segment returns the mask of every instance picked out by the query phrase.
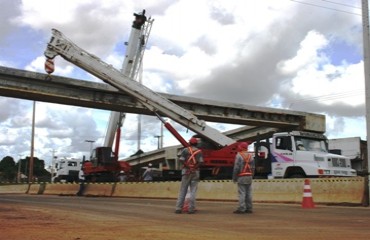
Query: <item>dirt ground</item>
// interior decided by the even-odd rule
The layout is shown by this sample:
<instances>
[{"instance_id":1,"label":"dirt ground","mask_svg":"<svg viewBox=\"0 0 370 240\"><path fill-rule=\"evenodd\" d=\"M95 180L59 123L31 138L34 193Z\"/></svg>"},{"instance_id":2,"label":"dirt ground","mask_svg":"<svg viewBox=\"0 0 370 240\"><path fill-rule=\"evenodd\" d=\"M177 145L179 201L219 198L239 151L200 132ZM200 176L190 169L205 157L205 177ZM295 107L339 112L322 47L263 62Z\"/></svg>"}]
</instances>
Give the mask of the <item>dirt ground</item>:
<instances>
[{"instance_id":1,"label":"dirt ground","mask_svg":"<svg viewBox=\"0 0 370 240\"><path fill-rule=\"evenodd\" d=\"M338 207L318 206L313 209L303 209L297 205L286 205L255 204L254 214L232 214L236 203L204 202L198 202L199 211L195 214L173 214L175 200L99 198L48 196L8 196L0 195L0 239L13 240L23 239L32 240L102 240L133 239L148 240L159 239L163 240L170 239L191 239L198 240L210 239L214 240L225 239L311 239L333 239L337 240L348 239L368 239L370 235L370 208L358 207Z\"/></svg>"}]
</instances>

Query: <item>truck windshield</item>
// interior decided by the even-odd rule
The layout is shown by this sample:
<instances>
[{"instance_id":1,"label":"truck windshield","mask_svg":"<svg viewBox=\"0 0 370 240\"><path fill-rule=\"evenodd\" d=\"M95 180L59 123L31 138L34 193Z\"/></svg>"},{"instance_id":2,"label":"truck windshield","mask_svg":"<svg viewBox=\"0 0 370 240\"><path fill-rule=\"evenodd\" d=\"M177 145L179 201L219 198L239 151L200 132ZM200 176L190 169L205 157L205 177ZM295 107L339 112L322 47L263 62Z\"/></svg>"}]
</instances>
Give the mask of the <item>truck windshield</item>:
<instances>
[{"instance_id":1,"label":"truck windshield","mask_svg":"<svg viewBox=\"0 0 370 240\"><path fill-rule=\"evenodd\" d=\"M306 151L313 151L324 152L328 152L326 141L322 139L309 138L303 137L295 137L296 148L297 150Z\"/></svg>"}]
</instances>

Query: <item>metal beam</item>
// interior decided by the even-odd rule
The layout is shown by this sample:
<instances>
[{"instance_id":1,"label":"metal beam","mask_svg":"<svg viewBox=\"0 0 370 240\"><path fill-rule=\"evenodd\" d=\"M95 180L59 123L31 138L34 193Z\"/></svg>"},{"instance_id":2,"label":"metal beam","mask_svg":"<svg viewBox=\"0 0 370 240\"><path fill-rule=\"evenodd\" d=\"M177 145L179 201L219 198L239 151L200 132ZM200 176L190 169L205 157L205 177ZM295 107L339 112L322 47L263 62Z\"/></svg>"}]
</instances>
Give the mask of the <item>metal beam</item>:
<instances>
[{"instance_id":1,"label":"metal beam","mask_svg":"<svg viewBox=\"0 0 370 240\"><path fill-rule=\"evenodd\" d=\"M53 75L49 77L47 74L28 71L10 68L0 66L0 96L10 97L69 105L123 112L148 115L152 115L152 113L131 97L123 92L119 92L115 89L107 84L62 77ZM276 128L282 130L303 130L325 133L325 116L323 115L294 111L253 106L241 104L229 103L214 101L203 99L165 94L162 95L183 108L191 111L199 118L205 121L236 124L247 126L252 126L272 128Z\"/></svg>"}]
</instances>

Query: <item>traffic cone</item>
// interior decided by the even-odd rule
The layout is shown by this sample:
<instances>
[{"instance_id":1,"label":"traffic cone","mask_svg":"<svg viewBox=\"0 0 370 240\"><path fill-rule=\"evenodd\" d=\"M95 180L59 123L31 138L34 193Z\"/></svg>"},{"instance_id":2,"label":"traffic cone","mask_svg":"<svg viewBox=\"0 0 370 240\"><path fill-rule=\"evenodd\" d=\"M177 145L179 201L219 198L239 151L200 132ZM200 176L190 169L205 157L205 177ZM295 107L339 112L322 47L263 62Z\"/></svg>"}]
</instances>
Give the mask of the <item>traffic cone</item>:
<instances>
[{"instance_id":1,"label":"traffic cone","mask_svg":"<svg viewBox=\"0 0 370 240\"><path fill-rule=\"evenodd\" d=\"M182 210L183 212L187 212L189 210L190 196L190 186L187 191L187 193L185 197L184 204Z\"/></svg>"},{"instance_id":2,"label":"traffic cone","mask_svg":"<svg viewBox=\"0 0 370 240\"><path fill-rule=\"evenodd\" d=\"M315 206L313 200L310 184L310 180L309 179L305 179L304 185L303 198L302 204L302 208L315 208Z\"/></svg>"}]
</instances>

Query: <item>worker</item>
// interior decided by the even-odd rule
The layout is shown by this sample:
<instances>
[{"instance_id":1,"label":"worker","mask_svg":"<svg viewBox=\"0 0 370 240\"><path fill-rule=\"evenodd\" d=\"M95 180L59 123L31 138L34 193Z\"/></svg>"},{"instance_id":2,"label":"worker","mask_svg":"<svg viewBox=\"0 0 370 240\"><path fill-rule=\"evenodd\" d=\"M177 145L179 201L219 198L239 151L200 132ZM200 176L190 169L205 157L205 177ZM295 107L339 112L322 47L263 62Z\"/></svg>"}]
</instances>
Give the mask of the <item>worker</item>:
<instances>
[{"instance_id":1,"label":"worker","mask_svg":"<svg viewBox=\"0 0 370 240\"><path fill-rule=\"evenodd\" d=\"M118 176L119 183L120 182L126 182L127 178L127 176L125 172L125 171L122 170L122 172L121 170Z\"/></svg>"},{"instance_id":2,"label":"worker","mask_svg":"<svg viewBox=\"0 0 370 240\"><path fill-rule=\"evenodd\" d=\"M239 206L233 213L239 214L248 213L252 213L252 181L254 169L254 160L252 156L248 151L248 143L242 141L238 146L238 152L235 158L232 179L234 183L237 183L238 191L238 196L239 200L238 202Z\"/></svg>"},{"instance_id":3,"label":"worker","mask_svg":"<svg viewBox=\"0 0 370 240\"><path fill-rule=\"evenodd\" d=\"M76 195L78 196L82 196L84 191L85 183L85 178L84 173L82 167L81 168L79 171L78 178L80 186L79 185L79 190Z\"/></svg>"},{"instance_id":4,"label":"worker","mask_svg":"<svg viewBox=\"0 0 370 240\"><path fill-rule=\"evenodd\" d=\"M142 177L144 181L151 181L153 180L153 176L152 165L153 164L149 163L145 171L142 176Z\"/></svg>"},{"instance_id":5,"label":"worker","mask_svg":"<svg viewBox=\"0 0 370 240\"><path fill-rule=\"evenodd\" d=\"M182 176L180 188L178 198L176 204L175 213L178 214L182 213L182 208L183 210L186 195L189 187L190 191L190 196L188 209L188 213L191 214L195 213L195 203L198 184L200 176L199 167L203 162L203 156L201 150L196 147L198 142L196 138L192 137L189 141L189 147L184 148L181 152L179 156L179 161L182 163L183 167L181 172Z\"/></svg>"},{"instance_id":6,"label":"worker","mask_svg":"<svg viewBox=\"0 0 370 240\"><path fill-rule=\"evenodd\" d=\"M297 143L297 149L300 150L306 150L302 142L301 141L297 141L296 145Z\"/></svg>"}]
</instances>

